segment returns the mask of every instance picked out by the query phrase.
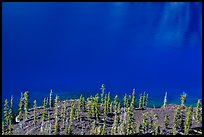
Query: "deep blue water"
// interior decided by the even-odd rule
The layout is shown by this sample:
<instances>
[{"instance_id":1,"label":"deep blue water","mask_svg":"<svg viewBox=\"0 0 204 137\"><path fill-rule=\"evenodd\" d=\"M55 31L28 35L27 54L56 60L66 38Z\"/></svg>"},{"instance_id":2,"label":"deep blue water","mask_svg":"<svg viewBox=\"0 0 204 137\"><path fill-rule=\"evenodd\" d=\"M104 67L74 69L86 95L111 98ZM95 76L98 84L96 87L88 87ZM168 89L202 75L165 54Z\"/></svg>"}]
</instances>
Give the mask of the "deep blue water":
<instances>
[{"instance_id":1,"label":"deep blue water","mask_svg":"<svg viewBox=\"0 0 204 137\"><path fill-rule=\"evenodd\" d=\"M126 3L117 2L103 3L51 3L31 3L22 3L3 2L2 17L2 37L3 43L2 50L3 56L2 71L2 99L9 98L13 94L16 102L19 102L20 93L26 90L30 90L31 100L37 99L42 102L42 98L48 96L51 88L55 94L59 94L62 98L79 96L83 91L83 94L90 95L100 91L100 87L103 82L106 86L106 91L110 91L113 95L118 94L122 96L126 93L130 94L135 87L137 96L144 91L148 92L153 104L163 103L163 98L166 91L168 92L168 103L179 103L180 93L185 92L188 94L187 103L191 104L196 102L198 98L201 98L202 90L202 3L196 2L176 2L154 3L150 2Z\"/></svg>"}]
</instances>

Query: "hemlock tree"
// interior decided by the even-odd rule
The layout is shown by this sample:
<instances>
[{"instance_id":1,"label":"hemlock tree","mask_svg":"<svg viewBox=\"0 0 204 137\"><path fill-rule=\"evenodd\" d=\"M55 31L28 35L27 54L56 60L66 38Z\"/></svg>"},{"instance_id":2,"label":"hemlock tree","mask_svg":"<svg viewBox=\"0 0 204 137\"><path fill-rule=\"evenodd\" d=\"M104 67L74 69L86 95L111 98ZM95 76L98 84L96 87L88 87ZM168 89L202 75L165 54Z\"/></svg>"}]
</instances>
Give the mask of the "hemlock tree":
<instances>
[{"instance_id":1,"label":"hemlock tree","mask_svg":"<svg viewBox=\"0 0 204 137\"><path fill-rule=\"evenodd\" d=\"M139 103L138 105L140 109L142 106L142 97L143 99L142 94L140 94L139 100L138 104Z\"/></svg>"},{"instance_id":2,"label":"hemlock tree","mask_svg":"<svg viewBox=\"0 0 204 137\"><path fill-rule=\"evenodd\" d=\"M185 92L183 92L180 99L181 99L181 106L185 106L186 99L187 95Z\"/></svg>"},{"instance_id":3,"label":"hemlock tree","mask_svg":"<svg viewBox=\"0 0 204 137\"><path fill-rule=\"evenodd\" d=\"M142 98L142 109L145 105L146 97L146 95L144 91Z\"/></svg>"},{"instance_id":4,"label":"hemlock tree","mask_svg":"<svg viewBox=\"0 0 204 137\"><path fill-rule=\"evenodd\" d=\"M47 101L46 103L46 98L44 98L43 103L43 109L41 119L43 121L45 121L45 118L47 114L46 111L46 107Z\"/></svg>"},{"instance_id":5,"label":"hemlock tree","mask_svg":"<svg viewBox=\"0 0 204 137\"><path fill-rule=\"evenodd\" d=\"M12 126L11 119L9 119L8 131L8 135L12 135Z\"/></svg>"},{"instance_id":6,"label":"hemlock tree","mask_svg":"<svg viewBox=\"0 0 204 137\"><path fill-rule=\"evenodd\" d=\"M101 97L101 102L103 105L104 101L104 96L105 86L106 85L102 84L101 89L102 90Z\"/></svg>"},{"instance_id":7,"label":"hemlock tree","mask_svg":"<svg viewBox=\"0 0 204 137\"><path fill-rule=\"evenodd\" d=\"M101 135L106 135L107 133L106 126L106 122L104 121L101 133Z\"/></svg>"},{"instance_id":8,"label":"hemlock tree","mask_svg":"<svg viewBox=\"0 0 204 137\"><path fill-rule=\"evenodd\" d=\"M200 99L198 99L196 109L195 116L195 120L196 118L197 123L201 123L201 117L202 119L201 110L201 103Z\"/></svg>"},{"instance_id":9,"label":"hemlock tree","mask_svg":"<svg viewBox=\"0 0 204 137\"><path fill-rule=\"evenodd\" d=\"M30 108L29 97L29 93L30 92L26 91L24 93L24 105L25 115L25 119L28 119L28 109Z\"/></svg>"},{"instance_id":10,"label":"hemlock tree","mask_svg":"<svg viewBox=\"0 0 204 137\"><path fill-rule=\"evenodd\" d=\"M168 128L169 124L169 116L166 114L164 118L164 123L166 130Z\"/></svg>"},{"instance_id":11,"label":"hemlock tree","mask_svg":"<svg viewBox=\"0 0 204 137\"><path fill-rule=\"evenodd\" d=\"M23 103L23 98L20 98L19 107L18 111L19 111L18 117L20 121L21 119L22 121L23 115L22 116L23 113L23 106L24 108Z\"/></svg>"},{"instance_id":12,"label":"hemlock tree","mask_svg":"<svg viewBox=\"0 0 204 137\"><path fill-rule=\"evenodd\" d=\"M11 123L14 123L15 121L15 117L13 109L13 96L11 96L10 103L9 116L10 114Z\"/></svg>"},{"instance_id":13,"label":"hemlock tree","mask_svg":"<svg viewBox=\"0 0 204 137\"><path fill-rule=\"evenodd\" d=\"M188 112L185 123L184 128L184 133L185 135L189 135L189 132L192 125L192 120L193 108L191 105L188 110Z\"/></svg>"},{"instance_id":14,"label":"hemlock tree","mask_svg":"<svg viewBox=\"0 0 204 137\"><path fill-rule=\"evenodd\" d=\"M108 92L107 103L107 111L110 112L110 105L111 103L110 92Z\"/></svg>"},{"instance_id":15,"label":"hemlock tree","mask_svg":"<svg viewBox=\"0 0 204 137\"><path fill-rule=\"evenodd\" d=\"M147 115L146 113L141 114L143 115L142 125L143 133L147 133L148 129L148 124L149 126Z\"/></svg>"},{"instance_id":16,"label":"hemlock tree","mask_svg":"<svg viewBox=\"0 0 204 137\"><path fill-rule=\"evenodd\" d=\"M135 121L134 117L134 113L132 111L130 107L128 109L128 119L127 130L127 134L133 134L135 130L134 120Z\"/></svg>"},{"instance_id":17,"label":"hemlock tree","mask_svg":"<svg viewBox=\"0 0 204 137\"><path fill-rule=\"evenodd\" d=\"M57 115L55 118L54 130L54 134L57 135L58 135L60 130L59 125L59 119Z\"/></svg>"},{"instance_id":18,"label":"hemlock tree","mask_svg":"<svg viewBox=\"0 0 204 137\"><path fill-rule=\"evenodd\" d=\"M148 94L146 94L145 106L147 107L148 105Z\"/></svg>"},{"instance_id":19,"label":"hemlock tree","mask_svg":"<svg viewBox=\"0 0 204 137\"><path fill-rule=\"evenodd\" d=\"M118 102L118 96L117 94L114 98L113 107L114 105L113 109L116 114Z\"/></svg>"},{"instance_id":20,"label":"hemlock tree","mask_svg":"<svg viewBox=\"0 0 204 137\"><path fill-rule=\"evenodd\" d=\"M136 96L135 89L133 89L132 96L131 105L130 105L132 109L135 109L136 107Z\"/></svg>"},{"instance_id":21,"label":"hemlock tree","mask_svg":"<svg viewBox=\"0 0 204 137\"><path fill-rule=\"evenodd\" d=\"M173 135L176 135L177 134L177 130L181 128L180 115L179 117L180 113L180 107L177 107L174 112L173 126L173 131L172 129Z\"/></svg>"},{"instance_id":22,"label":"hemlock tree","mask_svg":"<svg viewBox=\"0 0 204 137\"><path fill-rule=\"evenodd\" d=\"M2 123L2 135L5 135L5 126L3 120Z\"/></svg>"},{"instance_id":23,"label":"hemlock tree","mask_svg":"<svg viewBox=\"0 0 204 137\"><path fill-rule=\"evenodd\" d=\"M51 88L49 100L49 104L50 108L53 107L53 103L52 94L52 90Z\"/></svg>"},{"instance_id":24,"label":"hemlock tree","mask_svg":"<svg viewBox=\"0 0 204 137\"><path fill-rule=\"evenodd\" d=\"M5 99L4 108L4 116L6 123L7 126L9 123L9 110L8 99Z\"/></svg>"}]
</instances>

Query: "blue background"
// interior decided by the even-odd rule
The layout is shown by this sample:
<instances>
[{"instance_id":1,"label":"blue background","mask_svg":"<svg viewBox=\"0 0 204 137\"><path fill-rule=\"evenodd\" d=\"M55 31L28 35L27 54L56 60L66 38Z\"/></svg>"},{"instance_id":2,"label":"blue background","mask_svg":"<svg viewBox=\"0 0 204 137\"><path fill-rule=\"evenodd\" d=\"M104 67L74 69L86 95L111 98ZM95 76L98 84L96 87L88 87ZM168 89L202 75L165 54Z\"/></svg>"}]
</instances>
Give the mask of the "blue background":
<instances>
[{"instance_id":1,"label":"blue background","mask_svg":"<svg viewBox=\"0 0 204 137\"><path fill-rule=\"evenodd\" d=\"M156 3L146 2L128 3L115 2L103 3L99 2L95 3L91 2L83 3L56 3L52 2L46 3L19 2L9 3L3 2L2 17L2 36L3 44L2 49L3 57L2 99L9 98L13 94L16 102L19 102L20 93L29 90L32 100L37 98L41 103L43 97L49 96L49 90L53 88L54 94L59 94L63 98L78 96L82 93L89 95L99 92L102 83L106 84L106 92L110 91L113 95L117 94L121 95L120 99L125 93L130 94L135 87L137 96L144 91L148 92L153 104L159 103L163 103L163 98L166 91L168 92L168 103L179 103L180 93L185 92L188 94L187 103L191 104L196 102L198 98L201 98L202 88L202 3L196 2L172 2Z\"/></svg>"}]
</instances>

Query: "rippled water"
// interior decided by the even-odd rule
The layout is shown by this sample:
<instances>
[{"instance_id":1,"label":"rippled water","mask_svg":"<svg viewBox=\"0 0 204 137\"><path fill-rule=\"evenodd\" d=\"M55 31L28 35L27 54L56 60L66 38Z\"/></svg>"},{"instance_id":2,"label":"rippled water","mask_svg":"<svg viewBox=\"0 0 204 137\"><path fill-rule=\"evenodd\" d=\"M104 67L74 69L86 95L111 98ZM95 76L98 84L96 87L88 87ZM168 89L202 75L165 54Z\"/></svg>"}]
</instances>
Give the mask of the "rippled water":
<instances>
[{"instance_id":1,"label":"rippled water","mask_svg":"<svg viewBox=\"0 0 204 137\"><path fill-rule=\"evenodd\" d=\"M49 91L52 87L54 93L70 97L83 93L89 95L98 91L99 93L102 82L106 85L106 89L113 94L118 94L122 95L126 92L130 95L132 88L136 88L137 95L144 91L148 92L153 101L162 103L165 91L168 91L168 102L178 102L180 94L184 91L188 94L187 104L195 103L197 98L201 98L202 89L201 78L202 70L201 62L202 50L201 52L202 34L202 5L198 2L167 2L161 3L141 2L133 3L127 2L103 3L99 2L95 3L42 3L7 3L3 2L2 27L3 31L2 35L3 45L2 49L3 57L2 99L8 98L12 93L17 100L20 96L20 92L27 90L30 91L33 98L41 99L49 95Z\"/></svg>"}]
</instances>

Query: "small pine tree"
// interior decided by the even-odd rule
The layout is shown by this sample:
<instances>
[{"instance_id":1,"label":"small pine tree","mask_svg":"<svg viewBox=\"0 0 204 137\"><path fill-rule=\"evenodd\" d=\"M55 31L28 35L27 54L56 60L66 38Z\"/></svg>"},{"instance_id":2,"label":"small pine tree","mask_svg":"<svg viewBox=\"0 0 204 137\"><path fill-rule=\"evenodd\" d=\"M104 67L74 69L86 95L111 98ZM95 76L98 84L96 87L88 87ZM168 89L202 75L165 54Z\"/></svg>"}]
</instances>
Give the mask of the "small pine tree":
<instances>
[{"instance_id":1,"label":"small pine tree","mask_svg":"<svg viewBox=\"0 0 204 137\"><path fill-rule=\"evenodd\" d=\"M9 124L8 128L9 126L8 131L8 135L12 135L12 122L10 118L9 120Z\"/></svg>"},{"instance_id":2,"label":"small pine tree","mask_svg":"<svg viewBox=\"0 0 204 137\"><path fill-rule=\"evenodd\" d=\"M149 126L148 122L147 115L146 113L143 113L143 117L142 124L143 133L147 133L148 129L148 124Z\"/></svg>"},{"instance_id":3,"label":"small pine tree","mask_svg":"<svg viewBox=\"0 0 204 137\"><path fill-rule=\"evenodd\" d=\"M135 89L133 89L132 96L131 105L130 105L132 109L135 109L136 107L136 96Z\"/></svg>"},{"instance_id":4,"label":"small pine tree","mask_svg":"<svg viewBox=\"0 0 204 137\"><path fill-rule=\"evenodd\" d=\"M103 104L105 101L104 96L105 86L106 85L102 84L101 89L102 90L101 97L101 103Z\"/></svg>"},{"instance_id":5,"label":"small pine tree","mask_svg":"<svg viewBox=\"0 0 204 137\"><path fill-rule=\"evenodd\" d=\"M180 129L181 125L180 118L179 120L180 111L180 107L177 107L174 112L173 126L172 132L174 136L175 135L177 134L177 129Z\"/></svg>"},{"instance_id":6,"label":"small pine tree","mask_svg":"<svg viewBox=\"0 0 204 137\"><path fill-rule=\"evenodd\" d=\"M74 118L75 112L74 102L72 102L70 113L70 122L72 123Z\"/></svg>"},{"instance_id":7,"label":"small pine tree","mask_svg":"<svg viewBox=\"0 0 204 137\"><path fill-rule=\"evenodd\" d=\"M134 118L134 114L130 108L129 106L128 111L128 119L127 130L127 134L133 134L135 129L134 120L135 122Z\"/></svg>"},{"instance_id":8,"label":"small pine tree","mask_svg":"<svg viewBox=\"0 0 204 137\"><path fill-rule=\"evenodd\" d=\"M164 123L166 130L168 128L169 124L169 116L166 114L164 118Z\"/></svg>"},{"instance_id":9,"label":"small pine tree","mask_svg":"<svg viewBox=\"0 0 204 137\"><path fill-rule=\"evenodd\" d=\"M115 114L117 110L118 100L118 96L117 94L114 98L113 106L115 107L113 107Z\"/></svg>"},{"instance_id":10,"label":"small pine tree","mask_svg":"<svg viewBox=\"0 0 204 137\"><path fill-rule=\"evenodd\" d=\"M180 99L181 99L181 106L184 106L186 101L187 94L184 92L183 92Z\"/></svg>"},{"instance_id":11,"label":"small pine tree","mask_svg":"<svg viewBox=\"0 0 204 137\"><path fill-rule=\"evenodd\" d=\"M38 101L34 100L34 121L33 122L35 127L36 125L37 119L37 115L36 117L37 113L36 115L37 111L37 102Z\"/></svg>"},{"instance_id":12,"label":"small pine tree","mask_svg":"<svg viewBox=\"0 0 204 137\"><path fill-rule=\"evenodd\" d=\"M14 123L15 121L15 116L13 108L13 96L11 96L10 103L9 116L10 114L11 123Z\"/></svg>"},{"instance_id":13,"label":"small pine tree","mask_svg":"<svg viewBox=\"0 0 204 137\"><path fill-rule=\"evenodd\" d=\"M55 135L59 135L60 128L59 127L59 119L57 115L55 118L54 131L54 133Z\"/></svg>"},{"instance_id":14,"label":"small pine tree","mask_svg":"<svg viewBox=\"0 0 204 137\"><path fill-rule=\"evenodd\" d=\"M192 120L193 108L191 105L189 109L188 108L188 113L186 119L184 127L184 133L185 135L189 135L189 132L192 124Z\"/></svg>"},{"instance_id":15,"label":"small pine tree","mask_svg":"<svg viewBox=\"0 0 204 137\"><path fill-rule=\"evenodd\" d=\"M72 122L70 122L67 128L67 133L68 135L72 135L72 130L73 132L72 126Z\"/></svg>"},{"instance_id":16,"label":"small pine tree","mask_svg":"<svg viewBox=\"0 0 204 137\"><path fill-rule=\"evenodd\" d=\"M117 113L120 114L121 112L121 108L120 103L119 101L117 109Z\"/></svg>"},{"instance_id":17,"label":"small pine tree","mask_svg":"<svg viewBox=\"0 0 204 137\"><path fill-rule=\"evenodd\" d=\"M196 109L195 116L195 120L196 118L197 123L201 123L201 117L202 119L201 110L201 103L200 99L198 99Z\"/></svg>"},{"instance_id":18,"label":"small pine tree","mask_svg":"<svg viewBox=\"0 0 204 137\"><path fill-rule=\"evenodd\" d=\"M7 126L9 123L9 116L10 118L9 114L9 110L8 99L5 99L4 108L4 116L6 123Z\"/></svg>"},{"instance_id":19,"label":"small pine tree","mask_svg":"<svg viewBox=\"0 0 204 137\"><path fill-rule=\"evenodd\" d=\"M145 105L146 97L146 93L144 91L142 98L142 109Z\"/></svg>"},{"instance_id":20,"label":"small pine tree","mask_svg":"<svg viewBox=\"0 0 204 137\"><path fill-rule=\"evenodd\" d=\"M108 110L107 105L107 101L105 99L104 112L104 117L107 118L107 112Z\"/></svg>"},{"instance_id":21,"label":"small pine tree","mask_svg":"<svg viewBox=\"0 0 204 137\"><path fill-rule=\"evenodd\" d=\"M26 91L24 93L24 105L25 115L25 119L28 119L28 109L30 108L29 97L29 93L30 92Z\"/></svg>"},{"instance_id":22,"label":"small pine tree","mask_svg":"<svg viewBox=\"0 0 204 137\"><path fill-rule=\"evenodd\" d=\"M110 105L111 103L110 92L108 93L107 102L107 111L110 112Z\"/></svg>"},{"instance_id":23,"label":"small pine tree","mask_svg":"<svg viewBox=\"0 0 204 137\"><path fill-rule=\"evenodd\" d=\"M45 121L45 118L47 114L46 111L46 105L47 101L46 103L46 98L44 98L43 103L43 108L41 120L44 121Z\"/></svg>"},{"instance_id":24,"label":"small pine tree","mask_svg":"<svg viewBox=\"0 0 204 137\"><path fill-rule=\"evenodd\" d=\"M143 99L142 94L140 94L139 101L139 105L138 103L139 108L142 108L142 97Z\"/></svg>"},{"instance_id":25,"label":"small pine tree","mask_svg":"<svg viewBox=\"0 0 204 137\"><path fill-rule=\"evenodd\" d=\"M106 126L106 122L104 121L101 133L101 135L106 135L107 133Z\"/></svg>"},{"instance_id":26,"label":"small pine tree","mask_svg":"<svg viewBox=\"0 0 204 137\"><path fill-rule=\"evenodd\" d=\"M110 107L110 113L112 113L113 103L114 102L111 102Z\"/></svg>"},{"instance_id":27,"label":"small pine tree","mask_svg":"<svg viewBox=\"0 0 204 137\"><path fill-rule=\"evenodd\" d=\"M19 120L22 120L23 116L22 113L23 115L23 106L24 108L23 103L23 98L21 98L19 104L19 110L18 108L19 113L18 116Z\"/></svg>"},{"instance_id":28,"label":"small pine tree","mask_svg":"<svg viewBox=\"0 0 204 137\"><path fill-rule=\"evenodd\" d=\"M65 124L66 116L65 112L66 110L66 106L64 101L63 103L63 107L62 105L61 113L63 124L64 126Z\"/></svg>"},{"instance_id":29,"label":"small pine tree","mask_svg":"<svg viewBox=\"0 0 204 137\"><path fill-rule=\"evenodd\" d=\"M91 99L89 98L87 98L87 115L90 119L92 114L91 108L92 102L91 104Z\"/></svg>"},{"instance_id":30,"label":"small pine tree","mask_svg":"<svg viewBox=\"0 0 204 137\"><path fill-rule=\"evenodd\" d=\"M53 103L52 94L52 88L50 91L49 104L50 108L53 107Z\"/></svg>"}]
</instances>

